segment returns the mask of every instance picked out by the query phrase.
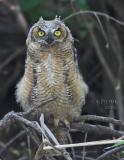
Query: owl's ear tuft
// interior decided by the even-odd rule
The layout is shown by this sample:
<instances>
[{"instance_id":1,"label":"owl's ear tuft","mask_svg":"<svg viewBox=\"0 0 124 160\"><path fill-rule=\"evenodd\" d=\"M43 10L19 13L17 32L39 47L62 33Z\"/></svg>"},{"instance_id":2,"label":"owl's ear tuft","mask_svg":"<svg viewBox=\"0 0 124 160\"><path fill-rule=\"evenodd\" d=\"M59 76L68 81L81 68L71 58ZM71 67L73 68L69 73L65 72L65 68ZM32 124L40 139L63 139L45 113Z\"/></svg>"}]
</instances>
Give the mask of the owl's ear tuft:
<instances>
[{"instance_id":1,"label":"owl's ear tuft","mask_svg":"<svg viewBox=\"0 0 124 160\"><path fill-rule=\"evenodd\" d=\"M61 16L56 15L54 19L54 20L58 20L61 21Z\"/></svg>"},{"instance_id":2,"label":"owl's ear tuft","mask_svg":"<svg viewBox=\"0 0 124 160\"><path fill-rule=\"evenodd\" d=\"M42 16L39 18L39 21L43 21L44 20Z\"/></svg>"}]
</instances>

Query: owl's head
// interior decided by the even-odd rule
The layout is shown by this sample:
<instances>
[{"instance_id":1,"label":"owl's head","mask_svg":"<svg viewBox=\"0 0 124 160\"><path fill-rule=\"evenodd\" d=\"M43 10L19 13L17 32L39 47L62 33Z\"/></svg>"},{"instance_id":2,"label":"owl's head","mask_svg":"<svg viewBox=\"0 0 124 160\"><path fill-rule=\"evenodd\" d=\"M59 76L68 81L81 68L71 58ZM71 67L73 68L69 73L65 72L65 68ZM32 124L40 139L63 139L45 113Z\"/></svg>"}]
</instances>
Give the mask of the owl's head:
<instances>
[{"instance_id":1,"label":"owl's head","mask_svg":"<svg viewBox=\"0 0 124 160\"><path fill-rule=\"evenodd\" d=\"M37 50L38 49L48 48L56 46L59 46L59 44L66 44L67 42L73 44L73 38L69 29L60 19L60 18L55 17L55 19L47 21L42 18L40 18L38 22L33 25L29 32L28 37L26 43L27 41L27 46L31 45L33 47Z\"/></svg>"}]
</instances>

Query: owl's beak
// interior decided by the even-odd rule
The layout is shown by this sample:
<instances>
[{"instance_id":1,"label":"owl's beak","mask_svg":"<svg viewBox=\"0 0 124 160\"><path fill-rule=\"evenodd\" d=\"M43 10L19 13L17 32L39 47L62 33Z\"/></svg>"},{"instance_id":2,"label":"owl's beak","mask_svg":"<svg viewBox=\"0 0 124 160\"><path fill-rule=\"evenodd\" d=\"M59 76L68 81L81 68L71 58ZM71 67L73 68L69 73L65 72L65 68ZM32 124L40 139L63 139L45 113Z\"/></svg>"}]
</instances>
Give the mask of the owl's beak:
<instances>
[{"instance_id":1,"label":"owl's beak","mask_svg":"<svg viewBox=\"0 0 124 160\"><path fill-rule=\"evenodd\" d=\"M47 36L47 39L46 40L48 44L52 44L52 43L54 40L54 38L51 32L49 32Z\"/></svg>"}]
</instances>

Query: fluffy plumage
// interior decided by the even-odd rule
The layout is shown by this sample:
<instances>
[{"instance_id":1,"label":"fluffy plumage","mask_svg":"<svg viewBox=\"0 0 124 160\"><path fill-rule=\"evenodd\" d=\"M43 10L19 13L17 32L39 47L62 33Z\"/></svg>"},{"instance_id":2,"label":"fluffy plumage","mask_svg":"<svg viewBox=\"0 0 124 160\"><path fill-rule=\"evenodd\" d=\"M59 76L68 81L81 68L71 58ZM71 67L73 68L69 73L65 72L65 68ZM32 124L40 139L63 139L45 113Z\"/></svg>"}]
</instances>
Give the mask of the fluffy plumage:
<instances>
[{"instance_id":1,"label":"fluffy plumage","mask_svg":"<svg viewBox=\"0 0 124 160\"><path fill-rule=\"evenodd\" d=\"M46 114L52 114L55 120L55 124L57 125L59 121L66 122L71 122L74 118L80 116L82 107L85 101L85 97L88 91L88 88L79 72L79 70L75 58L75 54L74 41L71 33L69 29L59 18L54 18L56 19L50 21L46 21L40 18L38 22L30 29L27 39L26 44L27 42L27 55L24 75L21 80L18 84L16 94L17 100L25 111L32 107L38 107L39 112ZM41 103L55 97L55 99L44 106L43 107ZM57 37L56 34L61 34Z\"/></svg>"}]
</instances>

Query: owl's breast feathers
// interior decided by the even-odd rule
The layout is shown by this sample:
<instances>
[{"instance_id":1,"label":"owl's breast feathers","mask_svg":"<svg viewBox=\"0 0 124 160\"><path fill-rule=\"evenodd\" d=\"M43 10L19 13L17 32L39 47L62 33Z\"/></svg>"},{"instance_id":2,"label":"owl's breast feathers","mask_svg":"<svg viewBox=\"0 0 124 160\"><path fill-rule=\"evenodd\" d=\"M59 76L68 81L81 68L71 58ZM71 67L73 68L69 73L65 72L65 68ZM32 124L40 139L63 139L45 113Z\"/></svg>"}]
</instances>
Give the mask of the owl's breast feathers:
<instances>
[{"instance_id":1,"label":"owl's breast feathers","mask_svg":"<svg viewBox=\"0 0 124 160\"><path fill-rule=\"evenodd\" d=\"M23 77L17 86L17 101L19 101L24 110L28 110L31 107L39 107L40 111L41 112L46 113L48 112L54 115L55 118L62 120L67 119L71 120L75 117L79 116L80 115L82 106L85 101L85 96L88 92L88 88L79 72L78 68L74 60L74 56L73 51L72 49L66 50L68 49L58 50L60 49L56 50L54 49L47 52L42 53L42 55L40 63L36 63L31 60L29 56L27 58L26 63L25 72ZM44 106L43 107L41 103L55 97L55 99Z\"/></svg>"}]
</instances>

